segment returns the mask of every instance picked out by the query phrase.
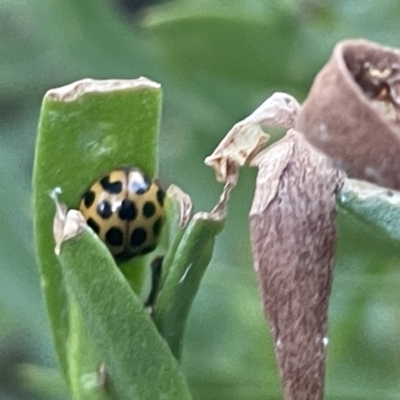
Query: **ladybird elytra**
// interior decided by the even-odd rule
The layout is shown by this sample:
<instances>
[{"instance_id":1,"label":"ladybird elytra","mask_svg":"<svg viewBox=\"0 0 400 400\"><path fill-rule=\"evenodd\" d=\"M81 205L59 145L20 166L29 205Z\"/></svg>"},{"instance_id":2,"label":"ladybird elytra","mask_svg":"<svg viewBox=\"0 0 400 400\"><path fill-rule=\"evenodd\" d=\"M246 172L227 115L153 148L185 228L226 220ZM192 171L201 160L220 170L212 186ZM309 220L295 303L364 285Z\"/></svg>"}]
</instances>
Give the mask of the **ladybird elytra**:
<instances>
[{"instance_id":1,"label":"ladybird elytra","mask_svg":"<svg viewBox=\"0 0 400 400\"><path fill-rule=\"evenodd\" d=\"M146 176L140 169L134 167L117 169L99 179L83 194L79 208L91 228L106 245L117 261L125 261L134 257L148 253L154 250L158 243L165 218L164 200L165 192L157 183Z\"/></svg>"}]
</instances>

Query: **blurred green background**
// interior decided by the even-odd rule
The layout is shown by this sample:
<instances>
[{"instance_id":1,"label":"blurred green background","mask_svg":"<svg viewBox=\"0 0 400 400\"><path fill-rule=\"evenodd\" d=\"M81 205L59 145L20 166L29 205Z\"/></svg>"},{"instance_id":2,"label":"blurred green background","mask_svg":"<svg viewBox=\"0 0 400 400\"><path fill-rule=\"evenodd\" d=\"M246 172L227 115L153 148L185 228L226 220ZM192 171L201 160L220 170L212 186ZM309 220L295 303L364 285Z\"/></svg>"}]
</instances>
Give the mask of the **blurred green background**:
<instances>
[{"instance_id":1,"label":"blurred green background","mask_svg":"<svg viewBox=\"0 0 400 400\"><path fill-rule=\"evenodd\" d=\"M31 175L37 122L42 98L46 90L83 78L133 78L143 75L162 83L164 92L162 128L160 139L160 178L167 183L173 182L191 194L197 210L211 210L222 189L203 162L234 123L246 116L274 91L287 91L303 101L315 75L328 58L335 43L342 38L362 37L400 48L400 2L396 0L331 1L301 0L169 0L0 0L0 274L0 399L43 399L20 377L17 366L22 363L33 363L46 367L55 367L55 361L40 290L40 281L32 246ZM251 262L247 218L254 186L255 170L244 170L231 202L226 228L218 238L216 252L190 316L183 364L196 400L282 399L269 332L263 314ZM400 247L375 228L341 212L338 218L339 240L330 315L329 349L327 371L327 399L400 400Z\"/></svg>"}]
</instances>

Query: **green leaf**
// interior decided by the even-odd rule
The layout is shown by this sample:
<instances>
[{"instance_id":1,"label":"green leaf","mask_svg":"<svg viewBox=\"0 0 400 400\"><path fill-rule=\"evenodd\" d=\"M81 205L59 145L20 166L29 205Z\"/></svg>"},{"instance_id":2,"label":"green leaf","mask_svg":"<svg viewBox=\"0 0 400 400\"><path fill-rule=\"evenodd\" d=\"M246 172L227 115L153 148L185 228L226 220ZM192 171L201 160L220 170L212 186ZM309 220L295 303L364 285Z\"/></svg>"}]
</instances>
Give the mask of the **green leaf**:
<instances>
[{"instance_id":1,"label":"green leaf","mask_svg":"<svg viewBox=\"0 0 400 400\"><path fill-rule=\"evenodd\" d=\"M161 288L164 284L174 257L186 227L192 217L192 204L190 196L185 193L178 187L172 184L168 189L166 193L165 210L166 208L166 223L163 229L162 240L164 255L162 270Z\"/></svg>"},{"instance_id":2,"label":"green leaf","mask_svg":"<svg viewBox=\"0 0 400 400\"><path fill-rule=\"evenodd\" d=\"M205 271L211 259L214 247L215 237L223 228L224 220L207 213L198 213L192 219L186 228L182 238L177 234L178 244L172 242L171 249L173 256L168 252L163 266L168 272L158 298L155 314L155 321L157 328L168 344L175 357L179 359L181 355L184 331L191 306L196 294Z\"/></svg>"},{"instance_id":3,"label":"green leaf","mask_svg":"<svg viewBox=\"0 0 400 400\"><path fill-rule=\"evenodd\" d=\"M102 242L90 230L85 229L82 233L63 243L59 258L65 277L67 285L76 301L83 318L82 323L86 325L97 358L95 366L104 365L106 375L106 382L104 390L108 392L110 399L134 399L147 400L162 399L191 399L189 390L177 363L165 343L159 335L149 316L144 310L141 301L130 288L122 273L115 265L113 258ZM77 391L80 396L73 398L85 398L85 389L81 384ZM75 354L76 359L83 356ZM96 373L96 369L88 372Z\"/></svg>"},{"instance_id":4,"label":"green leaf","mask_svg":"<svg viewBox=\"0 0 400 400\"><path fill-rule=\"evenodd\" d=\"M143 78L135 81L81 81L66 87L49 91L45 97L42 106L36 148L33 183L34 207L34 226L37 255L42 277L42 284L55 346L64 377L68 377L67 349L66 345L69 333L68 301L60 267L54 253L54 241L52 231L54 212L54 205L48 194L56 188L61 188L60 200L70 208L77 208L80 197L91 183L100 176L119 166L130 165L137 166L153 177L157 169L156 148L160 109L161 93L159 85ZM143 269L143 261L139 259L125 265L125 271L130 274L128 278L139 286Z\"/></svg>"},{"instance_id":5,"label":"green leaf","mask_svg":"<svg viewBox=\"0 0 400 400\"><path fill-rule=\"evenodd\" d=\"M340 207L356 216L360 219L375 227L383 229L392 239L400 240L400 194L396 192L370 184L366 182L348 179L342 189L338 194L337 199Z\"/></svg>"}]
</instances>

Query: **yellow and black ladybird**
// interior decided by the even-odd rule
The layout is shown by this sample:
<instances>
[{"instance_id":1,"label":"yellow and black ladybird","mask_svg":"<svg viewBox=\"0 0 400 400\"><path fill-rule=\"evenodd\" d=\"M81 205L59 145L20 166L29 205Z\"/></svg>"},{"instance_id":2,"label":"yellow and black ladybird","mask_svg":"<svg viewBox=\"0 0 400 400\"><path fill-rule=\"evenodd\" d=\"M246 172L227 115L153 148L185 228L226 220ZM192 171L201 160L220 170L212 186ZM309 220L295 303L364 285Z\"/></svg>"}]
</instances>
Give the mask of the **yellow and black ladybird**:
<instances>
[{"instance_id":1,"label":"yellow and black ladybird","mask_svg":"<svg viewBox=\"0 0 400 400\"><path fill-rule=\"evenodd\" d=\"M82 197L79 209L87 221L87 223L106 245L117 261L125 261L134 257L148 253L154 250L158 243L165 216L164 201L165 193L159 185L147 177L140 169L132 167L117 169L96 181Z\"/></svg>"}]
</instances>

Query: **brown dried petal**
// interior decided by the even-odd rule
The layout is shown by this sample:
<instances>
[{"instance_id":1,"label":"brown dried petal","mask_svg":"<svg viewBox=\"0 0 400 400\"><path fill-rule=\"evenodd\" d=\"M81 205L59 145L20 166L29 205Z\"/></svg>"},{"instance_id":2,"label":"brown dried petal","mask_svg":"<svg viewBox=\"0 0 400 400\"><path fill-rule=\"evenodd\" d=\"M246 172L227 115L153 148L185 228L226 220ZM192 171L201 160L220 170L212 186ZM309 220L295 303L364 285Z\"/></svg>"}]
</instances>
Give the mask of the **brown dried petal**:
<instances>
[{"instance_id":1,"label":"brown dried petal","mask_svg":"<svg viewBox=\"0 0 400 400\"><path fill-rule=\"evenodd\" d=\"M242 166L257 153L268 140L269 136L263 132L260 126L251 124L244 123L242 121L234 125L213 153L205 159L205 164L212 167L215 171L217 180L221 182L229 182L236 185L238 171L238 166Z\"/></svg>"},{"instance_id":2,"label":"brown dried petal","mask_svg":"<svg viewBox=\"0 0 400 400\"><path fill-rule=\"evenodd\" d=\"M179 227L182 228L186 227L190 220L192 216L192 210L193 208L191 199L189 195L184 192L177 186L172 184L169 187L167 191L167 197L174 199L179 205L180 216L179 221Z\"/></svg>"},{"instance_id":3,"label":"brown dried petal","mask_svg":"<svg viewBox=\"0 0 400 400\"><path fill-rule=\"evenodd\" d=\"M400 189L400 54L398 50L385 47L363 40L350 40L341 42L335 47L332 57L316 78L308 96L299 113L295 127L315 146L334 159L352 177L398 190Z\"/></svg>"},{"instance_id":4,"label":"brown dried petal","mask_svg":"<svg viewBox=\"0 0 400 400\"><path fill-rule=\"evenodd\" d=\"M258 276L263 298L265 312L270 323L275 342L275 351L283 383L286 400L321 400L323 396L328 299L330 294L335 244L335 193L341 181L341 175L333 168L329 159L312 148L299 133L291 130L283 139L267 149L255 159L259 169L254 200L250 214L251 237L255 269Z\"/></svg>"},{"instance_id":5,"label":"brown dried petal","mask_svg":"<svg viewBox=\"0 0 400 400\"><path fill-rule=\"evenodd\" d=\"M206 165L210 166L215 170L218 181L225 182L235 185L237 180L238 167L248 165L254 156L260 151L264 144L268 141L269 137L261 128L261 126L276 126L289 128L293 127L300 106L295 98L285 93L276 92L272 95L251 114L243 120L235 124L211 155L205 159Z\"/></svg>"},{"instance_id":6,"label":"brown dried petal","mask_svg":"<svg viewBox=\"0 0 400 400\"><path fill-rule=\"evenodd\" d=\"M56 212L53 221L53 233L56 245L55 248L55 254L58 256L60 253L62 243L65 241L72 238L77 235L81 232L87 227L86 221L82 215L78 210L68 210L66 205L58 201L58 196L61 192L61 188L55 188L50 194L50 196L53 200L55 204L56 208Z\"/></svg>"},{"instance_id":7,"label":"brown dried petal","mask_svg":"<svg viewBox=\"0 0 400 400\"><path fill-rule=\"evenodd\" d=\"M64 242L76 236L80 233L87 228L86 220L80 212L80 211L72 209L68 211L66 216L65 223L61 232L55 232L56 247L55 248L55 254L58 255L60 254L61 246ZM56 213L55 220L59 217ZM54 222L54 226L55 225L59 223Z\"/></svg>"}]
</instances>

